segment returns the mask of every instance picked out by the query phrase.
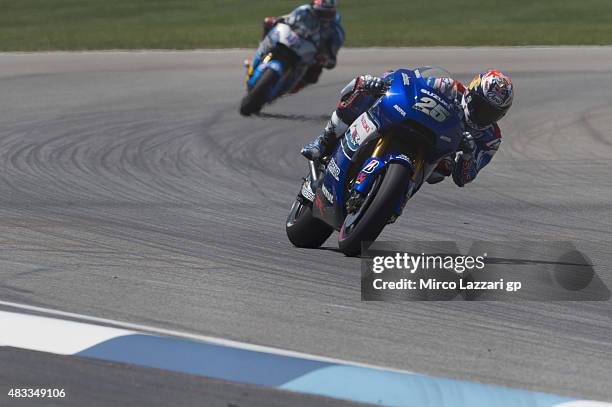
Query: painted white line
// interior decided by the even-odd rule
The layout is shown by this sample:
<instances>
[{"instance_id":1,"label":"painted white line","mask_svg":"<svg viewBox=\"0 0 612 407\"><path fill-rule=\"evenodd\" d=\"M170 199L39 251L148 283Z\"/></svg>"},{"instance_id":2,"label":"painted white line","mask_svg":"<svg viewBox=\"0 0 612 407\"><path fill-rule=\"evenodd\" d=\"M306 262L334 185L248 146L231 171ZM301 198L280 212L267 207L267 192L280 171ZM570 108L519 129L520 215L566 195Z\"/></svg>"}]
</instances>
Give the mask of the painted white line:
<instances>
[{"instance_id":1,"label":"painted white line","mask_svg":"<svg viewBox=\"0 0 612 407\"><path fill-rule=\"evenodd\" d=\"M346 365L407 374L414 374L414 372L403 370L338 359L326 357L300 352L230 340L216 337L187 333L179 331L157 328L145 325L129 323L104 318L100 318L76 313L67 312L41 307L4 301L0 301L0 306L2 306L50 315L61 317L76 319L97 324L111 325L117 328L129 330L130 333L148 333L181 338L252 351L304 359L328 363ZM5 331L0 320L0 344L4 343ZM15 346L21 348L24 346Z\"/></svg>"},{"instance_id":2,"label":"painted white line","mask_svg":"<svg viewBox=\"0 0 612 407\"><path fill-rule=\"evenodd\" d=\"M133 334L135 332L126 330L76 322L24 314L0 311L0 345L65 355L72 355L105 341L122 336Z\"/></svg>"}]
</instances>

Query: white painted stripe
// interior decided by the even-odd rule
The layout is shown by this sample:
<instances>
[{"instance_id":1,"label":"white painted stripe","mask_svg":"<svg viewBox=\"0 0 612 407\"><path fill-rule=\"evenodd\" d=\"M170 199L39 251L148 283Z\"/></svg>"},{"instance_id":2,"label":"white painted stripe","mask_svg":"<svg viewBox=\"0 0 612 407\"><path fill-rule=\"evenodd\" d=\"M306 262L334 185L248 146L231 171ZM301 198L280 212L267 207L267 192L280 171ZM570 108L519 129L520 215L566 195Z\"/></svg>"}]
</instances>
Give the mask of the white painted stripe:
<instances>
[{"instance_id":1,"label":"white painted stripe","mask_svg":"<svg viewBox=\"0 0 612 407\"><path fill-rule=\"evenodd\" d=\"M148 333L182 338L246 350L273 354L329 363L347 365L408 374L415 374L409 371L373 365L357 362L343 360L266 346L262 346L243 342L209 336L193 334L172 330L157 328L145 325L128 323L114 320L46 308L4 301L0 301L0 306L8 307L62 317L76 319L97 324L111 325L115 327L143 333ZM3 333L0 333L0 343L3 342Z\"/></svg>"},{"instance_id":2,"label":"white painted stripe","mask_svg":"<svg viewBox=\"0 0 612 407\"><path fill-rule=\"evenodd\" d=\"M612 406L612 404L604 402L594 401L586 401L580 400L578 401L573 401L560 404L558 404L554 407L608 407Z\"/></svg>"},{"instance_id":3,"label":"white painted stripe","mask_svg":"<svg viewBox=\"0 0 612 407\"><path fill-rule=\"evenodd\" d=\"M131 334L135 332L126 330L57 319L0 311L0 345L65 355L74 354L105 341L122 336Z\"/></svg>"}]
</instances>

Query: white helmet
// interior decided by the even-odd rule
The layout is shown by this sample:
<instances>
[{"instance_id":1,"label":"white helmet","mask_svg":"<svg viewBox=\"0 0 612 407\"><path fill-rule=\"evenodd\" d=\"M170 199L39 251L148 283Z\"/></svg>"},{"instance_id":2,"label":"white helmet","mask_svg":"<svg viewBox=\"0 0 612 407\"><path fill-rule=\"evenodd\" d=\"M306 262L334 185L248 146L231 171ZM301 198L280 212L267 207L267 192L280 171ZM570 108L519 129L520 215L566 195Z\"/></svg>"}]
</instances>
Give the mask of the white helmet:
<instances>
[{"instance_id":1,"label":"white helmet","mask_svg":"<svg viewBox=\"0 0 612 407\"><path fill-rule=\"evenodd\" d=\"M499 71L495 70L489 70L476 76L471 83L467 92L463 99L462 103L466 119L471 126L478 128L484 128L501 119L508 111L513 104L514 90L512 82L510 78Z\"/></svg>"}]
</instances>

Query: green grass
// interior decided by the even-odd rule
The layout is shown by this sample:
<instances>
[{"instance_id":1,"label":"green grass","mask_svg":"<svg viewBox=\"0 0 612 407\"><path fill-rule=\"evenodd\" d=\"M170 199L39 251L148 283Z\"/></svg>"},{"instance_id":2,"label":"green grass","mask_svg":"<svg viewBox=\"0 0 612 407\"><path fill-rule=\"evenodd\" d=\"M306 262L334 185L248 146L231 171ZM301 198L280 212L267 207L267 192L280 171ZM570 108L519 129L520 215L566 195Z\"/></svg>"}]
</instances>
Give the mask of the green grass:
<instances>
[{"instance_id":1,"label":"green grass","mask_svg":"<svg viewBox=\"0 0 612 407\"><path fill-rule=\"evenodd\" d=\"M245 47L255 47L261 31L261 21L265 16L284 14L300 3L286 0L0 0L0 51L110 49L139 49L143 48L170 49ZM344 19L348 46L427 46L450 45L594 45L612 44L612 0L379 0L339 0Z\"/></svg>"}]
</instances>

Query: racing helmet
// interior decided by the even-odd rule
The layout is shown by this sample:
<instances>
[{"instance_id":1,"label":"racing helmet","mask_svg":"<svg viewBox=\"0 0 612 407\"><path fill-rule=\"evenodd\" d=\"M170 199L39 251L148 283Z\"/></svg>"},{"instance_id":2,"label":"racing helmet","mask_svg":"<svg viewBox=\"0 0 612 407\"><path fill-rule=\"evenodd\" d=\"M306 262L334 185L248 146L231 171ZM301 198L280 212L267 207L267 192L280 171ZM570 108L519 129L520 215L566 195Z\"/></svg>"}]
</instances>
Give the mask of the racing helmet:
<instances>
[{"instance_id":1,"label":"racing helmet","mask_svg":"<svg viewBox=\"0 0 612 407\"><path fill-rule=\"evenodd\" d=\"M316 15L323 20L330 21L335 20L336 16L336 12L337 0L312 0L312 7Z\"/></svg>"},{"instance_id":2,"label":"racing helmet","mask_svg":"<svg viewBox=\"0 0 612 407\"><path fill-rule=\"evenodd\" d=\"M488 70L486 72L476 75L470 84L469 88L462 101L462 105L466 120L473 127L482 129L500 120L508 111L513 103L514 91L512 82L510 78L499 71L495 70Z\"/></svg>"}]
</instances>

